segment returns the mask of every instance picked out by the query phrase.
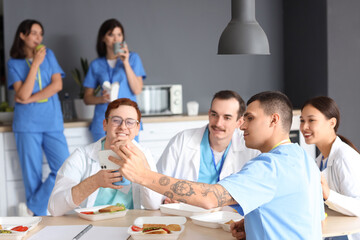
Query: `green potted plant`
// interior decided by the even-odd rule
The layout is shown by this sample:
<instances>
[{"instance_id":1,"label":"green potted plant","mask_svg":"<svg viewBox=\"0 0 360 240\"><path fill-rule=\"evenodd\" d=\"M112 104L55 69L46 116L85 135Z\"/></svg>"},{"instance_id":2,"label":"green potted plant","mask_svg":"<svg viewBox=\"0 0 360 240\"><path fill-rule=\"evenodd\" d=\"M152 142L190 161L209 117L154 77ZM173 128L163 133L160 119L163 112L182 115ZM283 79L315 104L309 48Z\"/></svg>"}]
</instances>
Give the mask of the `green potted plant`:
<instances>
[{"instance_id":1,"label":"green potted plant","mask_svg":"<svg viewBox=\"0 0 360 240\"><path fill-rule=\"evenodd\" d=\"M72 76L75 81L80 88L79 94L79 98L78 99L74 99L74 104L76 115L78 119L92 119L94 113L95 105L87 105L83 102L85 87L84 89L83 82L85 77L88 71L89 67L88 60L84 58L80 58L81 63L82 75L80 70L76 68L71 71ZM95 96L100 90L100 85L94 92Z\"/></svg>"}]
</instances>

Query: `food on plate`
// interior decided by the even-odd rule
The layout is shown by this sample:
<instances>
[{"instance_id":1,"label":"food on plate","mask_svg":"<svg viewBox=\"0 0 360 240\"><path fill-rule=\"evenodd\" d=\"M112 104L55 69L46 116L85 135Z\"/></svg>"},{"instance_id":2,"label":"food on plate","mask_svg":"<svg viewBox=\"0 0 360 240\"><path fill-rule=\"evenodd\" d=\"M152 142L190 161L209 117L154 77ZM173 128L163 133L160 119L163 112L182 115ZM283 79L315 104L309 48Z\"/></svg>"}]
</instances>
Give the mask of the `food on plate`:
<instances>
[{"instance_id":1,"label":"food on plate","mask_svg":"<svg viewBox=\"0 0 360 240\"><path fill-rule=\"evenodd\" d=\"M9 230L0 230L0 234L10 234L13 233Z\"/></svg>"},{"instance_id":2,"label":"food on plate","mask_svg":"<svg viewBox=\"0 0 360 240\"><path fill-rule=\"evenodd\" d=\"M163 227L149 227L147 228L143 228L143 231L141 231L145 234L170 234L171 232L171 231Z\"/></svg>"},{"instance_id":3,"label":"food on plate","mask_svg":"<svg viewBox=\"0 0 360 240\"><path fill-rule=\"evenodd\" d=\"M143 228L145 229L146 228L154 228L159 227L157 228L166 227L166 224L143 224Z\"/></svg>"},{"instance_id":4,"label":"food on plate","mask_svg":"<svg viewBox=\"0 0 360 240\"><path fill-rule=\"evenodd\" d=\"M181 226L178 224L170 224L166 226L167 229L171 231L180 231L181 230Z\"/></svg>"},{"instance_id":5,"label":"food on plate","mask_svg":"<svg viewBox=\"0 0 360 240\"><path fill-rule=\"evenodd\" d=\"M100 209L99 210L100 213L112 212L123 211L126 209L124 206L114 206L113 205Z\"/></svg>"},{"instance_id":6,"label":"food on plate","mask_svg":"<svg viewBox=\"0 0 360 240\"><path fill-rule=\"evenodd\" d=\"M144 234L169 234L173 231L179 231L181 230L181 226L178 224L168 224L170 225L162 224L143 224L143 228L137 227L138 226L133 226L130 228L134 231L141 231L141 229Z\"/></svg>"},{"instance_id":7,"label":"food on plate","mask_svg":"<svg viewBox=\"0 0 360 240\"><path fill-rule=\"evenodd\" d=\"M224 223L227 224L231 224L236 222L231 219L230 221Z\"/></svg>"},{"instance_id":8,"label":"food on plate","mask_svg":"<svg viewBox=\"0 0 360 240\"><path fill-rule=\"evenodd\" d=\"M137 232L144 230L143 229L143 228L133 225L131 227L132 231Z\"/></svg>"},{"instance_id":9,"label":"food on plate","mask_svg":"<svg viewBox=\"0 0 360 240\"><path fill-rule=\"evenodd\" d=\"M11 230L20 232L24 232L28 230L28 227L24 226L17 226L11 229Z\"/></svg>"},{"instance_id":10,"label":"food on plate","mask_svg":"<svg viewBox=\"0 0 360 240\"><path fill-rule=\"evenodd\" d=\"M86 215L96 214L92 211L85 211L83 212L79 212L82 214L88 214Z\"/></svg>"}]
</instances>

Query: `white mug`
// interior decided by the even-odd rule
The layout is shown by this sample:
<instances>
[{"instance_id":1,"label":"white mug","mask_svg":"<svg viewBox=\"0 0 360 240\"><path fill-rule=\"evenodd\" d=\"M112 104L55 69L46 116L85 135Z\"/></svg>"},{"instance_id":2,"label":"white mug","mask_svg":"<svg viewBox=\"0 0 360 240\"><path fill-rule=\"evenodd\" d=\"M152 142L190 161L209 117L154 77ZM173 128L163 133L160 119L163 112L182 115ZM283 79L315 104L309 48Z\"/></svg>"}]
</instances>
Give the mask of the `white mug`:
<instances>
[{"instance_id":1,"label":"white mug","mask_svg":"<svg viewBox=\"0 0 360 240\"><path fill-rule=\"evenodd\" d=\"M187 112L189 116L194 116L198 115L199 105L199 103L195 101L189 101L191 102L187 102Z\"/></svg>"}]
</instances>

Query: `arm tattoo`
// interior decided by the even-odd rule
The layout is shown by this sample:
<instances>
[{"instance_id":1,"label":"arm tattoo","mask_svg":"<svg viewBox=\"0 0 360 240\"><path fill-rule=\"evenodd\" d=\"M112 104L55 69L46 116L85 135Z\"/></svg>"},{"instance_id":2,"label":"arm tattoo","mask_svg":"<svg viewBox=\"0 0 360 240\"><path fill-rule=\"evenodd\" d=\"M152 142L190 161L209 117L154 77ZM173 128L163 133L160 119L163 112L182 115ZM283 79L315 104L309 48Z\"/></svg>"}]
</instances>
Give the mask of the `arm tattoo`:
<instances>
[{"instance_id":1,"label":"arm tattoo","mask_svg":"<svg viewBox=\"0 0 360 240\"><path fill-rule=\"evenodd\" d=\"M171 199L174 197L172 192L168 191L167 191L164 193L164 197L165 196Z\"/></svg>"},{"instance_id":2,"label":"arm tattoo","mask_svg":"<svg viewBox=\"0 0 360 240\"><path fill-rule=\"evenodd\" d=\"M190 196L196 193L193 191L192 184L194 183L190 182L182 181L177 181L175 184L171 185L170 189L176 194L180 196Z\"/></svg>"},{"instance_id":3,"label":"arm tattoo","mask_svg":"<svg viewBox=\"0 0 360 240\"><path fill-rule=\"evenodd\" d=\"M225 188L220 185L213 185L200 183L200 187L202 190L201 192L202 196L206 197L209 193L213 193L215 196L218 202L218 207L229 205L226 203L231 203L236 201L234 199Z\"/></svg>"},{"instance_id":4,"label":"arm tattoo","mask_svg":"<svg viewBox=\"0 0 360 240\"><path fill-rule=\"evenodd\" d=\"M159 179L159 183L161 186L165 186L169 184L170 182L170 181L169 177L164 176Z\"/></svg>"}]
</instances>

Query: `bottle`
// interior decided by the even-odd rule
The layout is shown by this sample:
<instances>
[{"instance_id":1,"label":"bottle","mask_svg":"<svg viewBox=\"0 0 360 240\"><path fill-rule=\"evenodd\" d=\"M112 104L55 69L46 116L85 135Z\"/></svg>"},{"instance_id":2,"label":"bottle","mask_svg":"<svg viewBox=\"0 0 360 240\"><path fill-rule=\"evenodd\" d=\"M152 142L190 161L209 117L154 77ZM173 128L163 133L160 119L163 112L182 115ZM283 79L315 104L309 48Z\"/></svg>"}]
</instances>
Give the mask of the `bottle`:
<instances>
[{"instance_id":1,"label":"bottle","mask_svg":"<svg viewBox=\"0 0 360 240\"><path fill-rule=\"evenodd\" d=\"M65 121L72 120L73 118L73 111L72 100L70 98L69 93L65 93L64 96L63 104L62 108L63 112L63 117Z\"/></svg>"}]
</instances>

